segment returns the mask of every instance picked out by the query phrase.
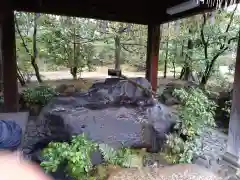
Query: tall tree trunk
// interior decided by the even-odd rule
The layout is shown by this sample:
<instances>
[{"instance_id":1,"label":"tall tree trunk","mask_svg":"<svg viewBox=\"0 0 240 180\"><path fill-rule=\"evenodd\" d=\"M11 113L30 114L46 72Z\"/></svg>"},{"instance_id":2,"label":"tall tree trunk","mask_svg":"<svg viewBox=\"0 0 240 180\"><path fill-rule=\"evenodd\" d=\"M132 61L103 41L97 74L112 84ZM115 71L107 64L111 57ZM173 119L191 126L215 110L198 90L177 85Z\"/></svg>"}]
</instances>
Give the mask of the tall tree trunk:
<instances>
[{"instance_id":1,"label":"tall tree trunk","mask_svg":"<svg viewBox=\"0 0 240 180\"><path fill-rule=\"evenodd\" d=\"M186 60L184 52L184 48L185 42L183 39L182 43L181 56L183 58ZM185 64L182 68L179 79L182 79L184 74L185 74Z\"/></svg>"},{"instance_id":2,"label":"tall tree trunk","mask_svg":"<svg viewBox=\"0 0 240 180\"><path fill-rule=\"evenodd\" d=\"M74 28L73 43L73 63L72 63L70 68L70 72L73 77L74 80L78 79L77 78L77 71L78 69L76 59L76 29Z\"/></svg>"},{"instance_id":3,"label":"tall tree trunk","mask_svg":"<svg viewBox=\"0 0 240 180\"><path fill-rule=\"evenodd\" d=\"M77 67L71 67L70 70L70 72L73 77L73 79L75 79L76 81L77 77Z\"/></svg>"},{"instance_id":4,"label":"tall tree trunk","mask_svg":"<svg viewBox=\"0 0 240 180\"><path fill-rule=\"evenodd\" d=\"M181 56L184 57L184 49L185 41L183 39L182 43Z\"/></svg>"},{"instance_id":5,"label":"tall tree trunk","mask_svg":"<svg viewBox=\"0 0 240 180\"><path fill-rule=\"evenodd\" d=\"M168 35L166 41L166 52L165 53L167 54L165 54L164 69L164 78L168 77L167 76L167 72L168 58L168 53L169 39L169 25L170 25L168 22Z\"/></svg>"},{"instance_id":6,"label":"tall tree trunk","mask_svg":"<svg viewBox=\"0 0 240 180\"><path fill-rule=\"evenodd\" d=\"M115 68L116 70L120 70L121 58L120 60L121 47L120 42L121 44L120 40L120 36L118 35L117 34L114 38L115 44Z\"/></svg>"},{"instance_id":7,"label":"tall tree trunk","mask_svg":"<svg viewBox=\"0 0 240 180\"><path fill-rule=\"evenodd\" d=\"M28 53L31 59L31 63L34 69L36 77L39 83L40 82L41 84L42 80L39 72L39 70L38 66L36 62L37 52L37 44L36 46L37 40L36 36L37 34L37 19L38 19L40 15L39 16L36 12L34 15L34 24L33 41L33 55L31 54L23 37L20 30L16 19L15 18L15 22L16 28L21 39L24 47L25 47L26 52Z\"/></svg>"},{"instance_id":8,"label":"tall tree trunk","mask_svg":"<svg viewBox=\"0 0 240 180\"><path fill-rule=\"evenodd\" d=\"M173 66L173 74L174 72L173 76L175 80L176 77L176 70L175 61L172 62Z\"/></svg>"},{"instance_id":9,"label":"tall tree trunk","mask_svg":"<svg viewBox=\"0 0 240 180\"><path fill-rule=\"evenodd\" d=\"M166 53L165 51L166 55L165 53L164 67L164 78L168 77L167 76L167 72L168 58L168 47L169 43L167 38L166 49Z\"/></svg>"},{"instance_id":10,"label":"tall tree trunk","mask_svg":"<svg viewBox=\"0 0 240 180\"><path fill-rule=\"evenodd\" d=\"M177 54L178 50L177 52L178 49L177 42L175 42L175 56L173 60L172 59L173 71L174 75L173 73L174 80L176 77L176 67L175 63L177 58L178 58L178 52Z\"/></svg>"},{"instance_id":11,"label":"tall tree trunk","mask_svg":"<svg viewBox=\"0 0 240 180\"><path fill-rule=\"evenodd\" d=\"M190 52L191 53L187 53L187 55L185 57L185 61L184 66L181 73L180 78L180 79L187 80L185 81L193 80L192 70L191 63L192 58L192 54L191 50L192 52L193 47L193 43L192 39L188 39L188 49ZM189 34L193 33L192 32L189 28Z\"/></svg>"},{"instance_id":12,"label":"tall tree trunk","mask_svg":"<svg viewBox=\"0 0 240 180\"><path fill-rule=\"evenodd\" d=\"M211 76L212 72L214 68L215 63L217 59L219 56L214 56L210 63L210 65L209 63L206 67L200 83L200 86L204 88L208 81Z\"/></svg>"},{"instance_id":13,"label":"tall tree trunk","mask_svg":"<svg viewBox=\"0 0 240 180\"><path fill-rule=\"evenodd\" d=\"M40 75L39 68L36 62L37 54L37 36L36 38L37 34L37 20L39 17L39 16L36 12L34 15L34 25L33 40L33 56L31 58L31 63L34 69L36 77L39 83L42 83L42 80Z\"/></svg>"},{"instance_id":14,"label":"tall tree trunk","mask_svg":"<svg viewBox=\"0 0 240 180\"><path fill-rule=\"evenodd\" d=\"M21 85L22 86L26 86L26 82L19 68L17 66L17 78L19 81Z\"/></svg>"}]
</instances>

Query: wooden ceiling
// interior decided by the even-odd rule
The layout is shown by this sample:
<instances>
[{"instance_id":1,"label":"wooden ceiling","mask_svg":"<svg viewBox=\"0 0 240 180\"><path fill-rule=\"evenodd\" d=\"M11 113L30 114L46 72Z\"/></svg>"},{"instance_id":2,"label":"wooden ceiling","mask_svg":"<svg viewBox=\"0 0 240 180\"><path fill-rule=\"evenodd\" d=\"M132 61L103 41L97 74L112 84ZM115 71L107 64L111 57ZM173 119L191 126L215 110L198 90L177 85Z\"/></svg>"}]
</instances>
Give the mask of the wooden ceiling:
<instances>
[{"instance_id":1,"label":"wooden ceiling","mask_svg":"<svg viewBox=\"0 0 240 180\"><path fill-rule=\"evenodd\" d=\"M90 18L100 19L105 20L118 21L141 24L159 24L177 19L178 18L186 17L192 15L205 11L208 11L214 8L207 5L202 5L199 7L173 16L166 14L166 9L175 5L177 5L187 0L184 0L145 0L123 0L119 1L113 0L12 0L12 5L15 10L20 11L35 12L51 14L71 16Z\"/></svg>"}]
</instances>

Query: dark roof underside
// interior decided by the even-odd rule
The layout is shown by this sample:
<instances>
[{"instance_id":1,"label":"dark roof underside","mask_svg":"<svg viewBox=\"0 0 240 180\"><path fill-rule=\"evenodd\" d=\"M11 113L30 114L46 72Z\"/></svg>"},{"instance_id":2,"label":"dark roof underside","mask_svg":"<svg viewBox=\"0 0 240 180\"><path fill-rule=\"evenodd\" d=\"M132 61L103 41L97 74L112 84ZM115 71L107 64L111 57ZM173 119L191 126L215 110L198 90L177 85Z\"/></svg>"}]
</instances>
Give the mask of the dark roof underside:
<instances>
[{"instance_id":1,"label":"dark roof underside","mask_svg":"<svg viewBox=\"0 0 240 180\"><path fill-rule=\"evenodd\" d=\"M180 18L185 17L196 14L213 9L213 7L211 8L207 5L201 5L200 7L172 16L171 16L166 13L166 9L175 5L177 5L187 0L146 0L142 1L132 0L123 0L119 1L113 0L12 0L14 10L20 11L35 12L51 14L71 16L90 18L115 21L119 21L132 23L145 24L159 24L170 21Z\"/></svg>"}]
</instances>

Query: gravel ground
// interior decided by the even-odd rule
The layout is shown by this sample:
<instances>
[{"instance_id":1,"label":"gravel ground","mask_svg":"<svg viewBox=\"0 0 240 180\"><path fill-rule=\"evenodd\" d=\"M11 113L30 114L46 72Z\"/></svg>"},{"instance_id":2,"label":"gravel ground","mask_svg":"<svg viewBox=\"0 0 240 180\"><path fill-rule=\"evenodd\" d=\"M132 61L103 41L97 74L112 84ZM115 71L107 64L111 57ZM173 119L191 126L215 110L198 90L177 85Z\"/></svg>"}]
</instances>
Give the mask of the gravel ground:
<instances>
[{"instance_id":1,"label":"gravel ground","mask_svg":"<svg viewBox=\"0 0 240 180\"><path fill-rule=\"evenodd\" d=\"M235 180L240 179L234 174L236 173L226 162L222 160L222 156L223 156L226 150L227 144L227 135L223 133L219 130L213 129L209 129L203 134L202 138L203 146L203 154L195 161L195 165L196 164L203 166L220 175L225 180Z\"/></svg>"}]
</instances>

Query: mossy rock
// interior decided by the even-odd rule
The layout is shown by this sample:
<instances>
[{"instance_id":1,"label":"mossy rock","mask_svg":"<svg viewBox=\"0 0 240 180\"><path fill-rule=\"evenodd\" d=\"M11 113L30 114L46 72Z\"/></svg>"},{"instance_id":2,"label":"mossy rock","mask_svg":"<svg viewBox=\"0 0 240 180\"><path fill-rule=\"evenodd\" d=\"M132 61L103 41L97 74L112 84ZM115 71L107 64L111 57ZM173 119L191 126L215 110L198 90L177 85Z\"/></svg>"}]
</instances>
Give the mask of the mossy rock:
<instances>
[{"instance_id":1,"label":"mossy rock","mask_svg":"<svg viewBox=\"0 0 240 180\"><path fill-rule=\"evenodd\" d=\"M91 87L94 82L93 80L89 79L78 79L78 80L74 82L74 87L75 87L77 91L86 91Z\"/></svg>"},{"instance_id":2,"label":"mossy rock","mask_svg":"<svg viewBox=\"0 0 240 180\"><path fill-rule=\"evenodd\" d=\"M62 84L57 86L56 88L56 92L57 92L63 95L71 95L72 93L86 91L92 86L93 82L94 81L89 80L80 79L72 81L71 80L70 84Z\"/></svg>"}]
</instances>

